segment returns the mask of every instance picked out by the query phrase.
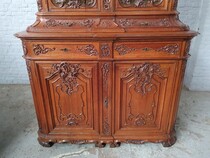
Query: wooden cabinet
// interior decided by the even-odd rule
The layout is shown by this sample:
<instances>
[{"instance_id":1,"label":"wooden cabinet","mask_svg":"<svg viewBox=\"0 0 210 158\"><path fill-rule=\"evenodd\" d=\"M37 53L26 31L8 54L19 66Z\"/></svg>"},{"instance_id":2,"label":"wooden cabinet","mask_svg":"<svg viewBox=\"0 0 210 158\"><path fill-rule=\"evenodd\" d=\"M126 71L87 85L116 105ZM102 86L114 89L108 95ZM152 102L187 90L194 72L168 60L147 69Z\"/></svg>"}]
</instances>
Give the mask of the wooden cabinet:
<instances>
[{"instance_id":1,"label":"wooden cabinet","mask_svg":"<svg viewBox=\"0 0 210 158\"><path fill-rule=\"evenodd\" d=\"M21 38L32 90L39 127L38 138L40 144L49 147L56 143L71 143L75 144L94 143L99 147L103 147L107 144L111 144L111 147L116 147L123 143L131 143L140 144L146 142L159 142L166 146L172 146L176 140L174 125L178 108L179 99L186 63L189 55L190 41L197 33L189 30L187 26L180 22L176 10L177 0L148 0L144 1L106 0L102 1L96 0L67 0L63 1L57 0L38 0L38 8L37 19L35 23L27 28L26 32L16 33L17 37Z\"/></svg>"}]
</instances>

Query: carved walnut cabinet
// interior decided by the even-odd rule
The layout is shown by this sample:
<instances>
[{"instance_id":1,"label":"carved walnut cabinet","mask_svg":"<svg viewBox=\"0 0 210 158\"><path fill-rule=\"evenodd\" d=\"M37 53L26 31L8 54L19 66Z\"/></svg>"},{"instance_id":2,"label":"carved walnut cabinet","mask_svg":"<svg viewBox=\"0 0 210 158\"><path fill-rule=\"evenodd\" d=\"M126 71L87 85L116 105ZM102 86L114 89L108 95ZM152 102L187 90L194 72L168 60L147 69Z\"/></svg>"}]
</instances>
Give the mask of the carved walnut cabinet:
<instances>
[{"instance_id":1,"label":"carved walnut cabinet","mask_svg":"<svg viewBox=\"0 0 210 158\"><path fill-rule=\"evenodd\" d=\"M37 0L38 8L37 19L35 23L27 28L27 31L15 34L21 38L33 95L39 127L38 140L41 145L49 147L56 143L71 143L75 144L94 143L99 147L104 147L107 143L114 147L119 146L121 142L139 144L146 142L160 142L166 147L173 145L176 139L174 126L178 107L180 92L191 40L197 33L192 31L180 21L176 9L178 0Z\"/></svg>"}]
</instances>

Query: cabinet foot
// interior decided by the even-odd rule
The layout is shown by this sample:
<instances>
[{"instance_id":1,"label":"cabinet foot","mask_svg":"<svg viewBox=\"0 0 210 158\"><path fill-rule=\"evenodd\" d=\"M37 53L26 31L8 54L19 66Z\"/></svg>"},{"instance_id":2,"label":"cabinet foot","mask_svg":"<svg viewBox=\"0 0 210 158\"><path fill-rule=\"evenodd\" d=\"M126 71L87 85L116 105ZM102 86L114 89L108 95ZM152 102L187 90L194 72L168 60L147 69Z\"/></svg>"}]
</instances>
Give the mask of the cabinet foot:
<instances>
[{"instance_id":1,"label":"cabinet foot","mask_svg":"<svg viewBox=\"0 0 210 158\"><path fill-rule=\"evenodd\" d=\"M106 145L106 143L103 143L99 142L101 143L97 142L95 145L95 147L104 148Z\"/></svg>"},{"instance_id":2,"label":"cabinet foot","mask_svg":"<svg viewBox=\"0 0 210 158\"><path fill-rule=\"evenodd\" d=\"M176 142L177 138L176 139L176 134L175 129L171 134L169 139L164 142L162 142L163 147L169 147L173 146Z\"/></svg>"},{"instance_id":3,"label":"cabinet foot","mask_svg":"<svg viewBox=\"0 0 210 158\"><path fill-rule=\"evenodd\" d=\"M55 143L47 141L43 141L39 139L38 140L39 144L44 147L52 147L54 144Z\"/></svg>"},{"instance_id":4,"label":"cabinet foot","mask_svg":"<svg viewBox=\"0 0 210 158\"><path fill-rule=\"evenodd\" d=\"M110 148L120 147L121 143L119 142L115 142L111 144L110 143Z\"/></svg>"}]
</instances>

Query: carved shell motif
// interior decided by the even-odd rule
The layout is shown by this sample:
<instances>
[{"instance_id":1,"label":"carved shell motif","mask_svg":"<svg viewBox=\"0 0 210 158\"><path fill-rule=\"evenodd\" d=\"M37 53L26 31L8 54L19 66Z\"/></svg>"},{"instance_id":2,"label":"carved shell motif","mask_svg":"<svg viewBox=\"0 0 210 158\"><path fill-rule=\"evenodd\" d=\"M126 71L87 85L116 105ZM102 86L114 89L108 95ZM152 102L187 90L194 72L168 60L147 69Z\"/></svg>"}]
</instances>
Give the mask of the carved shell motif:
<instances>
[{"instance_id":1,"label":"carved shell motif","mask_svg":"<svg viewBox=\"0 0 210 158\"><path fill-rule=\"evenodd\" d=\"M119 0L119 4L120 3L122 7L151 7L158 6L164 1L162 0Z\"/></svg>"},{"instance_id":2,"label":"carved shell motif","mask_svg":"<svg viewBox=\"0 0 210 158\"><path fill-rule=\"evenodd\" d=\"M52 2L54 6L61 8L70 8L74 9L83 7L87 7L91 8L95 6L96 4L96 0L51 0L51 2Z\"/></svg>"}]
</instances>

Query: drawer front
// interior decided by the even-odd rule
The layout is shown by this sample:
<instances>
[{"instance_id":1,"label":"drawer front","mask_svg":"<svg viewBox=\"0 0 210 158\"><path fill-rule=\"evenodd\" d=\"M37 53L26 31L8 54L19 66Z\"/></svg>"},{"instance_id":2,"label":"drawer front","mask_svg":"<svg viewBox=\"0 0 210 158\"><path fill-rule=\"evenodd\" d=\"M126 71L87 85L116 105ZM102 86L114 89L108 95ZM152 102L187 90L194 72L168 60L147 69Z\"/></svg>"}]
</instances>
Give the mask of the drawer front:
<instances>
[{"instance_id":1,"label":"drawer front","mask_svg":"<svg viewBox=\"0 0 210 158\"><path fill-rule=\"evenodd\" d=\"M37 42L25 42L25 55L26 57L30 57L36 59L98 59L100 51L99 46L100 48L100 46L99 42L41 42L35 41Z\"/></svg>"},{"instance_id":2,"label":"drawer front","mask_svg":"<svg viewBox=\"0 0 210 158\"><path fill-rule=\"evenodd\" d=\"M179 57L181 56L182 48L182 42L119 42L114 44L114 58L117 59L129 59L148 58L157 58L170 57Z\"/></svg>"}]
</instances>

